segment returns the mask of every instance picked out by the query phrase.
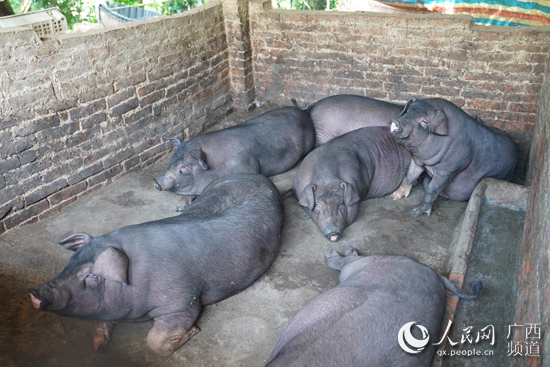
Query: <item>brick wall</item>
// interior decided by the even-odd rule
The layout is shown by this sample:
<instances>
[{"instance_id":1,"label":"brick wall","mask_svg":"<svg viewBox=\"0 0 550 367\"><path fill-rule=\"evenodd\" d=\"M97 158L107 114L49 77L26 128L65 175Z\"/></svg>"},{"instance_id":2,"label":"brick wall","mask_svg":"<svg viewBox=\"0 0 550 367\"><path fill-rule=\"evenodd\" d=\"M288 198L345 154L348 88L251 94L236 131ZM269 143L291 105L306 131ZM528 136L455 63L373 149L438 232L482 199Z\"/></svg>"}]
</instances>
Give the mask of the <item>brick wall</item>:
<instances>
[{"instance_id":1,"label":"brick wall","mask_svg":"<svg viewBox=\"0 0 550 367\"><path fill-rule=\"evenodd\" d=\"M26 221L34 221L62 207L114 177L151 162L169 147L159 139L164 134L191 137L211 126L233 109L246 111L257 101L273 105L289 104L291 97L312 102L330 94L351 93L404 103L410 96L441 97L450 99L471 114L477 114L489 124L505 129L512 134L521 152L520 175L524 172L541 94L542 82L550 47L550 34L547 29L530 27L507 28L472 26L468 17L462 16L287 11L271 9L271 0L212 0L206 5L179 15L133 23L112 29L40 39L30 30L0 28L0 233Z\"/></svg>"},{"instance_id":2,"label":"brick wall","mask_svg":"<svg viewBox=\"0 0 550 367\"><path fill-rule=\"evenodd\" d=\"M519 175L524 176L539 101L541 97L541 86L550 49L550 29L531 27L488 27L472 25L470 17L445 15L350 13L314 11L259 10L263 6L268 6L269 2L262 0L255 3L257 11L251 13L256 99L265 102L290 104L290 98L312 102L329 95L341 93L359 94L394 102L404 103L410 97L441 97L450 100L471 114L477 114L488 124L507 130L513 136L521 153Z\"/></svg>"},{"instance_id":3,"label":"brick wall","mask_svg":"<svg viewBox=\"0 0 550 367\"><path fill-rule=\"evenodd\" d=\"M152 161L169 148L168 144L161 141L161 135L192 136L225 116L232 106L227 47L221 3L212 1L207 5L180 15L124 25L117 28L55 37L41 41L30 29L0 29L0 233L21 223L36 221L70 203L114 177Z\"/></svg>"},{"instance_id":4,"label":"brick wall","mask_svg":"<svg viewBox=\"0 0 550 367\"><path fill-rule=\"evenodd\" d=\"M248 0L223 0L225 22L228 46L230 71L235 110L240 111L248 111L252 106L254 99L254 86L252 64L252 53L250 39L250 29L248 5Z\"/></svg>"},{"instance_id":5,"label":"brick wall","mask_svg":"<svg viewBox=\"0 0 550 367\"><path fill-rule=\"evenodd\" d=\"M550 240L550 141L550 61L542 91L542 96L533 140L529 170L531 189L528 208L525 221L522 248L523 258L520 267L518 299L516 305L516 316L515 323L519 325L534 323L541 324L541 334L543 338L540 344L542 357L532 357L514 358L515 366L550 366L550 353L542 353L550 350L550 256L549 252ZM525 343L525 334L517 334L516 341Z\"/></svg>"}]
</instances>

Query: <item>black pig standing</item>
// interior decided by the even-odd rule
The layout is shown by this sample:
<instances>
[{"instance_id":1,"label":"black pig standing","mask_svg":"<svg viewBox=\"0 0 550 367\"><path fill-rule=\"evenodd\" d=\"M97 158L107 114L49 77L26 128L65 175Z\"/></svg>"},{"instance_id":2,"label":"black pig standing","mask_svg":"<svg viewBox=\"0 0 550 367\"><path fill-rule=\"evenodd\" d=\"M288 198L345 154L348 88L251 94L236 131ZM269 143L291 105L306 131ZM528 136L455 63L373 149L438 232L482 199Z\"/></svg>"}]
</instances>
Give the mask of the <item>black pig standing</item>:
<instances>
[{"instance_id":1,"label":"black pig standing","mask_svg":"<svg viewBox=\"0 0 550 367\"><path fill-rule=\"evenodd\" d=\"M266 271L278 252L284 219L284 207L278 190L270 180L258 174L239 174L226 177L208 186L202 195L183 213L175 217L123 227L98 237L83 233L73 234L59 243L75 253L68 264L58 276L31 292L32 303L38 309L55 312L60 315L110 321L144 321L154 319L154 324L147 337L149 348L161 355L170 355L199 330L194 324L201 311L201 306L218 302L241 291L250 285Z\"/></svg>"},{"instance_id":2,"label":"black pig standing","mask_svg":"<svg viewBox=\"0 0 550 367\"><path fill-rule=\"evenodd\" d=\"M423 172L427 172L429 176L424 179L425 194L420 204L412 209L415 218L423 214L431 215L433 202L440 194L452 200L459 201L467 201L478 183L486 177L511 181L513 177L518 158L517 150L511 138L502 130L482 125L479 119L473 118L449 101L437 98L421 100L411 98L398 118L389 123L389 128L396 141L408 149L414 155L406 176L399 189L391 195L395 200L408 196L412 186Z\"/></svg>"},{"instance_id":3,"label":"black pig standing","mask_svg":"<svg viewBox=\"0 0 550 367\"><path fill-rule=\"evenodd\" d=\"M340 284L309 301L293 318L279 339L267 363L269 367L319 366L374 367L426 367L431 366L442 324L446 305L445 287L463 299L474 299L481 290L481 281L474 283L474 295L466 294L458 290L454 284L428 267L408 257L395 255L358 256L354 250L346 246L344 258L335 251L324 251L328 267L340 271ZM417 346L413 348L406 344L407 352L398 343L400 333L406 326L409 333L404 340ZM420 334L420 326L426 331Z\"/></svg>"}]
</instances>

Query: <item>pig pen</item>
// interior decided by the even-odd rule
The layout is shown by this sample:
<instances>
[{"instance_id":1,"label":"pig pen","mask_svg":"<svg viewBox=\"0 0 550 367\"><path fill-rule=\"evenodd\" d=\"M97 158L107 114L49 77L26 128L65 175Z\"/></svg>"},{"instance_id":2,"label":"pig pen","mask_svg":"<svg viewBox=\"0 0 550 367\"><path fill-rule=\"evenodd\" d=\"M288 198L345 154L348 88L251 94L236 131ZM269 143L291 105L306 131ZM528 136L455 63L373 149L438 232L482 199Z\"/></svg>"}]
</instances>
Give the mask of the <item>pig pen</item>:
<instances>
[{"instance_id":1,"label":"pig pen","mask_svg":"<svg viewBox=\"0 0 550 367\"><path fill-rule=\"evenodd\" d=\"M465 327L472 326L472 336L486 326L537 323L540 327L540 356L508 355L504 342L526 343L525 334L517 333L506 339L506 330L497 330L497 346L476 345L500 355L500 359L482 356L477 365L539 366L549 363L542 347L550 345L544 336L550 333L548 245L550 230L550 144L550 40L548 27L475 27L468 16L290 11L272 9L271 0L213 0L187 13L79 34L58 35L41 39L29 28L4 28L0 30L0 293L0 366L212 365L243 366L263 365L290 318L308 300L337 283L339 274L324 265L323 250L332 248L342 253L345 245L356 247L361 254L404 253L461 283L465 275L465 290L477 276L487 283L479 300L458 303L450 340L460 342ZM510 132L521 154L517 175L530 187L526 211L497 207L481 193L476 205L437 199L432 216L415 219L407 212L422 199L422 188L415 187L410 198L394 202L388 197L362 203L359 217L338 243L328 243L294 200L286 200L286 222L280 253L270 270L245 292L205 309L197 323L203 330L173 355L162 359L148 350L145 339L152 323L117 325L110 347L94 353L89 332L94 322L65 318L32 309L27 289L50 279L64 267L70 254L55 243L76 230L98 235L124 225L174 215L175 195L155 191L151 180L166 167L169 153L161 135L191 137L212 127L231 112L248 111L253 104L289 105L291 97L303 102L343 93L363 95L403 104L410 96L447 98L489 124ZM295 170L273 178L283 193L289 187ZM443 356L434 363L465 364L470 357ZM438 351L466 351L472 348L465 342L454 346L442 345ZM224 123L233 124L246 118L232 114ZM456 299L450 298L449 311L454 310ZM508 201L508 193L498 200Z\"/></svg>"},{"instance_id":2,"label":"pig pen","mask_svg":"<svg viewBox=\"0 0 550 367\"><path fill-rule=\"evenodd\" d=\"M175 215L176 194L155 191L152 179L167 166L171 151L153 164L116 180L78 201L50 218L9 231L0 237L0 250L2 254L1 309L2 331L0 335L0 365L5 366L236 366L263 366L281 333L295 313L307 302L320 293L338 284L339 273L327 268L322 251L331 249L342 253L345 246L354 247L361 255L382 254L397 254L409 256L460 282L465 271L471 240L477 233L471 223L477 221L479 210L471 204L438 198L431 216L413 217L408 211L421 200L424 191L418 184L408 198L395 201L388 197L363 201L357 220L345 230L342 239L337 243L328 242L293 197L285 200L286 220L279 254L268 271L246 290L217 304L205 307L197 323L201 331L170 357L159 357L148 348L146 338L153 322L116 324L108 347L94 351L90 334L94 321L62 317L52 313L35 310L30 301L28 289L51 279L61 271L72 254L55 243L71 233L83 231L95 236L123 226ZM477 301L461 301L474 309L477 317L486 311L477 308L478 303L497 303L502 296L500 285L484 277L485 289ZM297 166L287 172L271 178L283 194L290 188ZM513 249L521 235L522 219L509 229L516 234L501 244L501 248ZM230 126L262 111L258 109L247 116L233 113L219 127ZM471 279L486 275L483 268L468 272L465 289L469 290ZM454 322L471 322L472 310L458 315ZM457 302L451 296L448 310L451 315ZM433 365L438 366L443 361L436 358ZM453 349L443 344L438 350Z\"/></svg>"}]
</instances>

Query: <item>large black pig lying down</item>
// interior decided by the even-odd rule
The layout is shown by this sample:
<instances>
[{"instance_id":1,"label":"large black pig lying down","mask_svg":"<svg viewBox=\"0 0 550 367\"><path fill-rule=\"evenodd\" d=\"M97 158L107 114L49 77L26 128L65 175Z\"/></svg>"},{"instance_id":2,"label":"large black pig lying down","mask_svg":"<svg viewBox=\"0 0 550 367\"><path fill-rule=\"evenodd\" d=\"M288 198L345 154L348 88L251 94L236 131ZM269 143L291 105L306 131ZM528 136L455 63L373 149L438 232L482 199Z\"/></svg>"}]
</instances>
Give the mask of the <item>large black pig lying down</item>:
<instances>
[{"instance_id":1,"label":"large black pig lying down","mask_svg":"<svg viewBox=\"0 0 550 367\"><path fill-rule=\"evenodd\" d=\"M358 256L356 251L346 246L344 258L334 251L325 251L326 264L332 269L340 271L340 284L309 301L293 318L282 334L267 362L268 367L316 366L377 367L426 367L431 366L442 326L446 305L446 288L463 299L475 299L481 290L481 281L475 282L472 295L459 291L454 284L428 267L408 257L395 255ZM398 336L403 326L412 322L418 324L409 329L411 333L406 341L419 345L414 349L406 345L413 353L406 352L398 343ZM419 332L421 325L428 334Z\"/></svg>"},{"instance_id":2,"label":"large black pig lying down","mask_svg":"<svg viewBox=\"0 0 550 367\"><path fill-rule=\"evenodd\" d=\"M416 218L424 213L431 215L433 202L439 194L454 201L465 201L469 199L474 189L481 180L488 177L510 181L513 177L518 158L517 150L511 138L502 130L482 125L479 119L473 118L449 101L437 98L421 100L411 98L398 118L389 123L389 128L396 141L412 152L413 158L404 181L400 187L392 196L396 200L409 195L412 185L425 170L429 177L424 179L424 198L412 211Z\"/></svg>"},{"instance_id":3,"label":"large black pig lying down","mask_svg":"<svg viewBox=\"0 0 550 367\"><path fill-rule=\"evenodd\" d=\"M175 217L124 227L98 237L83 233L73 234L59 243L75 253L58 277L31 291L31 299L35 308L54 312L60 315L108 321L144 321L154 319L154 324L147 337L148 346L159 355L169 355L182 345L199 330L194 324L203 306L220 301L241 291L250 285L268 269L278 252L284 220L284 206L278 190L270 180L259 174L238 174L223 178L207 187L202 195L181 214ZM111 325L103 323L99 328L106 338L93 341L97 345L108 342Z\"/></svg>"},{"instance_id":4,"label":"large black pig lying down","mask_svg":"<svg viewBox=\"0 0 550 367\"><path fill-rule=\"evenodd\" d=\"M314 127L307 113L295 107L284 107L269 111L248 120L245 124L202 134L186 142L176 138L166 137L172 144L175 150L168 167L166 171L155 179L155 187L159 190L167 190L184 196L177 210L185 208L199 195L209 183L225 175L236 173L257 173L267 176L275 175L289 170L305 155L310 152L314 145L315 137Z\"/></svg>"},{"instance_id":5,"label":"large black pig lying down","mask_svg":"<svg viewBox=\"0 0 550 367\"><path fill-rule=\"evenodd\" d=\"M357 216L361 200L376 198L391 194L400 186L412 157L407 150L395 142L386 127L364 127L337 137L309 153L301 163L293 181L293 189L284 197L295 194L300 204L317 225L324 236L331 241L339 240L344 229L353 223Z\"/></svg>"},{"instance_id":6,"label":"large black pig lying down","mask_svg":"<svg viewBox=\"0 0 550 367\"><path fill-rule=\"evenodd\" d=\"M311 106L299 107L297 101L292 98L292 103L296 106L308 112L314 125L316 137L315 144L316 148L339 136L351 131L364 127L387 126L388 121L398 117L404 106L383 101L368 97L356 95L343 94L326 97L318 101Z\"/></svg>"}]
</instances>

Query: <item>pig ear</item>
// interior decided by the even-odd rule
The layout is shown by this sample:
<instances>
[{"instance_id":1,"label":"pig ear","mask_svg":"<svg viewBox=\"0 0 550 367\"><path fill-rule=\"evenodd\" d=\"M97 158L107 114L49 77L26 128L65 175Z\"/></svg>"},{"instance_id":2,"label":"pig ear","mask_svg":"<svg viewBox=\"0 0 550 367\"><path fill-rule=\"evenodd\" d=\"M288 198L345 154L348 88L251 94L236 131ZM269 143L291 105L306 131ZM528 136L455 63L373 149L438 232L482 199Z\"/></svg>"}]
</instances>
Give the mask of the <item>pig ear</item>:
<instances>
[{"instance_id":1,"label":"pig ear","mask_svg":"<svg viewBox=\"0 0 550 367\"><path fill-rule=\"evenodd\" d=\"M448 124L446 114L441 110L435 110L435 114L433 119L429 122L429 131L437 135L441 135L444 136L448 134Z\"/></svg>"},{"instance_id":2,"label":"pig ear","mask_svg":"<svg viewBox=\"0 0 550 367\"><path fill-rule=\"evenodd\" d=\"M93 273L104 278L120 282L128 285L128 269L129 261L127 256L120 250L112 247L109 247L98 256L92 268L92 273Z\"/></svg>"},{"instance_id":3,"label":"pig ear","mask_svg":"<svg viewBox=\"0 0 550 367\"><path fill-rule=\"evenodd\" d=\"M341 186L344 191L344 201L347 206L353 205L361 200L359 195L354 187L350 184L346 182L341 182Z\"/></svg>"},{"instance_id":4,"label":"pig ear","mask_svg":"<svg viewBox=\"0 0 550 367\"><path fill-rule=\"evenodd\" d=\"M64 248L69 250L76 251L81 247L86 244L90 242L93 237L87 233L75 233L57 243L63 246Z\"/></svg>"},{"instance_id":5,"label":"pig ear","mask_svg":"<svg viewBox=\"0 0 550 367\"><path fill-rule=\"evenodd\" d=\"M172 145L175 151L178 147L182 142L182 140L173 137L163 136L164 141L165 140L169 140Z\"/></svg>"},{"instance_id":6,"label":"pig ear","mask_svg":"<svg viewBox=\"0 0 550 367\"><path fill-rule=\"evenodd\" d=\"M298 201L298 202L301 206L306 207L311 211L313 208L315 204L314 192L316 188L317 187L313 184L308 184L302 192Z\"/></svg>"},{"instance_id":7,"label":"pig ear","mask_svg":"<svg viewBox=\"0 0 550 367\"><path fill-rule=\"evenodd\" d=\"M199 149L195 150L192 150L191 153L191 157L197 160L200 166L203 170L208 170L208 166L206 162L206 154L201 150L197 150Z\"/></svg>"},{"instance_id":8,"label":"pig ear","mask_svg":"<svg viewBox=\"0 0 550 367\"><path fill-rule=\"evenodd\" d=\"M409 107L412 103L417 101L417 98L415 97L411 97L407 102L404 108L400 114L399 116L401 116L405 114L408 110Z\"/></svg>"}]
</instances>

